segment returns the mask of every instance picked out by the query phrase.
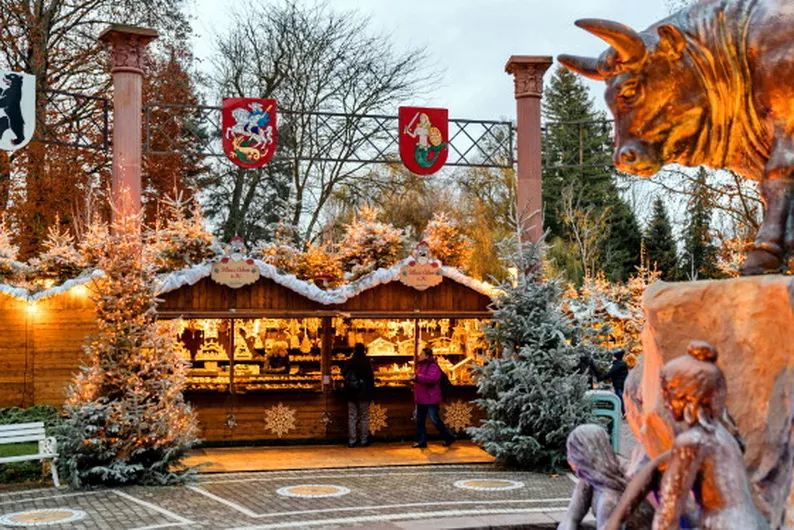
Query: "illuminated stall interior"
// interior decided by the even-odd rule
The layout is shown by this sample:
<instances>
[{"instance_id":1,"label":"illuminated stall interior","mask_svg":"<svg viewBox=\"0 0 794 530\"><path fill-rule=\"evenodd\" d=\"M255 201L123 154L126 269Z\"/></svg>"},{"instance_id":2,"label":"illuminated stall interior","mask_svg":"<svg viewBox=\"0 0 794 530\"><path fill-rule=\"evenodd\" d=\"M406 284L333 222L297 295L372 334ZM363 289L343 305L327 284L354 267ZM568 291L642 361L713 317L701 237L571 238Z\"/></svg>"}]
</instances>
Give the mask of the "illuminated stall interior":
<instances>
[{"instance_id":1,"label":"illuminated stall interior","mask_svg":"<svg viewBox=\"0 0 794 530\"><path fill-rule=\"evenodd\" d=\"M409 387L416 353L426 346L433 348L440 366L455 385L472 385L471 367L481 362L486 346L481 328L483 321L478 319L439 318L435 319L379 319L334 317L330 319L312 318L179 319L177 325L180 353L191 364L188 383L189 390L211 390L244 393L249 391L295 389L322 390L324 374L338 387L342 379L342 365L352 352L354 343L361 342L366 346L375 371L377 387ZM330 346L325 362L323 347L325 331L322 324L329 321L331 325L327 342Z\"/></svg>"}]
</instances>

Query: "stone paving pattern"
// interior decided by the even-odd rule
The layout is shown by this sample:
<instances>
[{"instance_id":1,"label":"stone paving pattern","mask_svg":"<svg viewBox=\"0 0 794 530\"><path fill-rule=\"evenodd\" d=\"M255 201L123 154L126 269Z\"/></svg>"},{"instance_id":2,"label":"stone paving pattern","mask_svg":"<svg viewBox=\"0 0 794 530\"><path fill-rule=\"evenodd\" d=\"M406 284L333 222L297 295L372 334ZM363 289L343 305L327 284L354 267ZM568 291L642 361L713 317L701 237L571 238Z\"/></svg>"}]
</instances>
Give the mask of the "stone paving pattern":
<instances>
[{"instance_id":1,"label":"stone paving pattern","mask_svg":"<svg viewBox=\"0 0 794 530\"><path fill-rule=\"evenodd\" d=\"M87 517L82 521L65 525L51 525L46 528L133 530L164 528L422 528L474 528L503 524L515 527L544 522L550 529L566 505L575 484L568 476L548 476L504 469L491 464L474 465L420 466L392 468L357 468L203 475L197 483L186 487L136 487L79 492L55 489L2 494L0 498L0 513L4 514L37 508L74 508L86 511ZM318 498L283 497L276 494L278 488L302 484L326 484L347 487L352 492L341 497ZM521 481L525 487L502 491L473 491L453 487L454 482L465 479L487 479Z\"/></svg>"}]
</instances>

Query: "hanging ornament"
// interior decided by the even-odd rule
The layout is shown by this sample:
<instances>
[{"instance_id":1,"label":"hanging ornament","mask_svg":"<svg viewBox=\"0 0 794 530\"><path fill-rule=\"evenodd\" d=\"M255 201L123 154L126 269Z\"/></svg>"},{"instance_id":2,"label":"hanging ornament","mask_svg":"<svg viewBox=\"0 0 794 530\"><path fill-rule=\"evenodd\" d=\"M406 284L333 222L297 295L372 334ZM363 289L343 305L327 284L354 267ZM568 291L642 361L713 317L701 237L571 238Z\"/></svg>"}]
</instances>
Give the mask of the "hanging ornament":
<instances>
[{"instance_id":1,"label":"hanging ornament","mask_svg":"<svg viewBox=\"0 0 794 530\"><path fill-rule=\"evenodd\" d=\"M305 354L307 354L311 352L311 348L312 346L307 334L304 334L302 342L300 344L300 351Z\"/></svg>"},{"instance_id":2,"label":"hanging ornament","mask_svg":"<svg viewBox=\"0 0 794 530\"><path fill-rule=\"evenodd\" d=\"M439 321L440 331L441 329L441 334L446 336L448 333L450 325L450 323L449 319L442 319Z\"/></svg>"},{"instance_id":3,"label":"hanging ornament","mask_svg":"<svg viewBox=\"0 0 794 530\"><path fill-rule=\"evenodd\" d=\"M299 349L300 347L300 341L298 338L297 334L295 334L290 336L289 341L289 345L290 349Z\"/></svg>"},{"instance_id":4,"label":"hanging ornament","mask_svg":"<svg viewBox=\"0 0 794 530\"><path fill-rule=\"evenodd\" d=\"M226 422L225 423L226 427L230 430L234 430L237 426L237 421L235 416L233 413L229 413L226 418Z\"/></svg>"}]
</instances>

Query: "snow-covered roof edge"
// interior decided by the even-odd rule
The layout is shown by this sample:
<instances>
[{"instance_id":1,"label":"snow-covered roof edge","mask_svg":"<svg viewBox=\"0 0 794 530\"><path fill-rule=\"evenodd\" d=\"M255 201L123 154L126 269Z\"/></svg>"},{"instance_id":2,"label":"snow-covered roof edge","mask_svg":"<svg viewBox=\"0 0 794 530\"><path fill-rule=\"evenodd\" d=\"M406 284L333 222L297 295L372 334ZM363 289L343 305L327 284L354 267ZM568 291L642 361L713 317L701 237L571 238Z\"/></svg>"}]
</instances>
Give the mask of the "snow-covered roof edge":
<instances>
[{"instance_id":1,"label":"snow-covered roof edge","mask_svg":"<svg viewBox=\"0 0 794 530\"><path fill-rule=\"evenodd\" d=\"M312 283L298 279L294 274L282 275L274 266L259 260L254 260L260 271L261 275L311 300L324 305L334 305L341 304L367 290L399 279L400 270L413 258L407 258L388 268L382 268L374 271L351 283L345 284L335 289L323 290ZM158 277L156 291L159 296L187 285L193 285L202 279L211 275L211 264L202 264ZM445 266L441 266L442 275L479 293L492 298L502 292L492 285L467 276L456 268Z\"/></svg>"},{"instance_id":2,"label":"snow-covered roof edge","mask_svg":"<svg viewBox=\"0 0 794 530\"><path fill-rule=\"evenodd\" d=\"M100 270L95 270L88 273L67 281L60 285L41 291L32 294L28 289L13 286L6 284L0 284L0 293L4 294L12 298L27 302L32 302L56 296L65 292L72 288L89 282L105 274Z\"/></svg>"}]
</instances>

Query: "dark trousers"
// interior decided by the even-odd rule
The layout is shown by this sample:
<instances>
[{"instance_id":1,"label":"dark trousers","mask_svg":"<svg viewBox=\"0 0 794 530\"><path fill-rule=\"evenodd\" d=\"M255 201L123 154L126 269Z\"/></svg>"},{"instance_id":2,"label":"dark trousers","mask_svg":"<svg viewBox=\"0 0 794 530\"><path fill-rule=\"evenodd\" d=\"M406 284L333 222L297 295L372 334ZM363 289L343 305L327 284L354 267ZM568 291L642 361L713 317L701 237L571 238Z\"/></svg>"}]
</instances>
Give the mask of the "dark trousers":
<instances>
[{"instance_id":1,"label":"dark trousers","mask_svg":"<svg viewBox=\"0 0 794 530\"><path fill-rule=\"evenodd\" d=\"M621 405L621 413L624 417L625 415L624 390L623 388L619 388L615 387L614 390L615 393L618 397L620 401Z\"/></svg>"},{"instance_id":2,"label":"dark trousers","mask_svg":"<svg viewBox=\"0 0 794 530\"><path fill-rule=\"evenodd\" d=\"M416 411L417 442L424 445L427 441L426 419L428 415L438 431L446 441L453 441L455 437L446 427L440 417L438 404L422 405L424 404L416 404Z\"/></svg>"},{"instance_id":3,"label":"dark trousers","mask_svg":"<svg viewBox=\"0 0 794 530\"><path fill-rule=\"evenodd\" d=\"M349 443L352 444L356 443L357 439L363 444L368 443L369 427L369 407L370 403L367 399L362 401L348 401L348 421Z\"/></svg>"}]
</instances>

